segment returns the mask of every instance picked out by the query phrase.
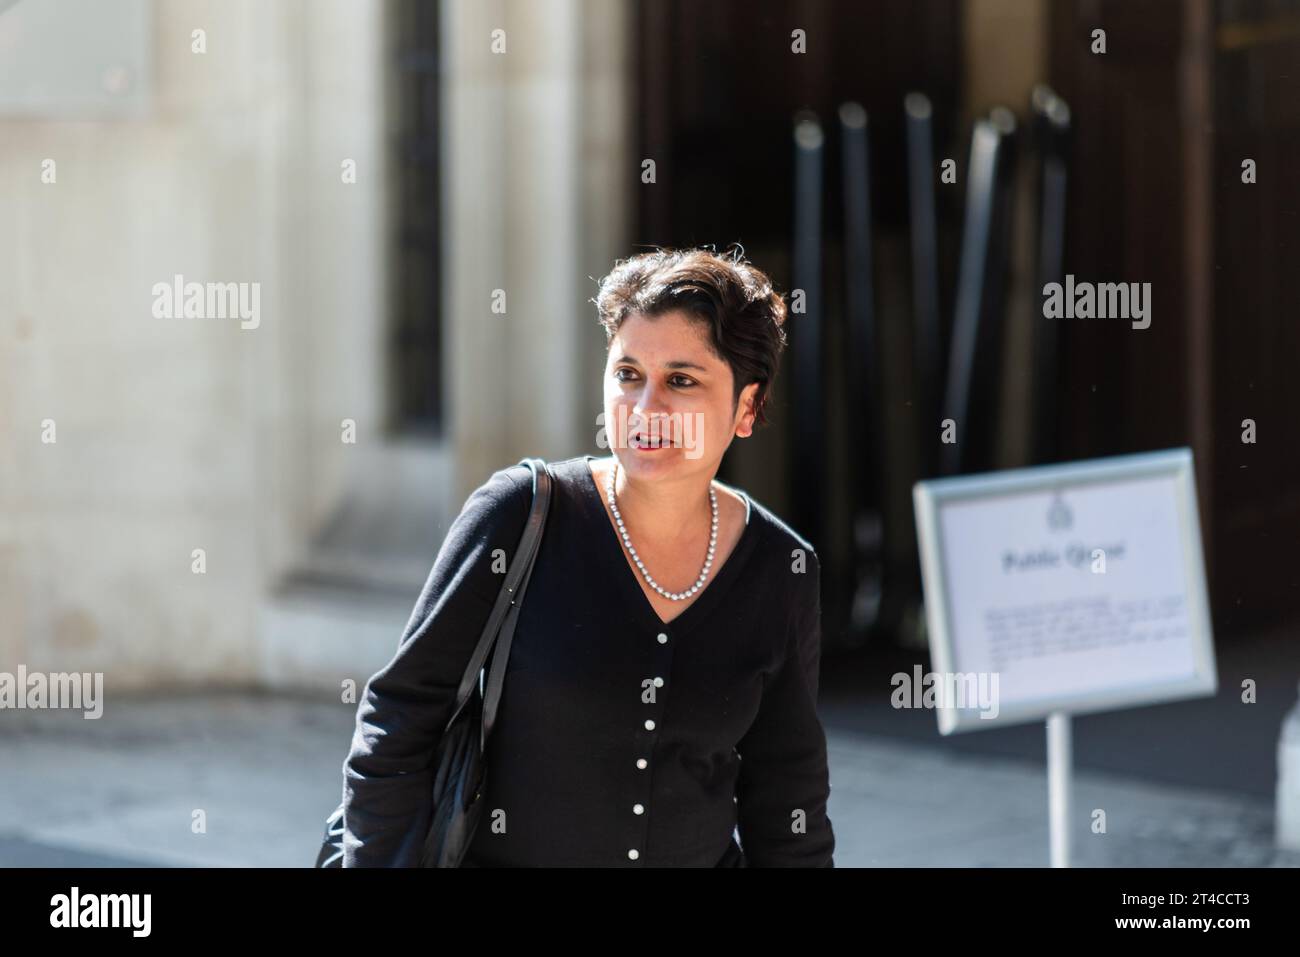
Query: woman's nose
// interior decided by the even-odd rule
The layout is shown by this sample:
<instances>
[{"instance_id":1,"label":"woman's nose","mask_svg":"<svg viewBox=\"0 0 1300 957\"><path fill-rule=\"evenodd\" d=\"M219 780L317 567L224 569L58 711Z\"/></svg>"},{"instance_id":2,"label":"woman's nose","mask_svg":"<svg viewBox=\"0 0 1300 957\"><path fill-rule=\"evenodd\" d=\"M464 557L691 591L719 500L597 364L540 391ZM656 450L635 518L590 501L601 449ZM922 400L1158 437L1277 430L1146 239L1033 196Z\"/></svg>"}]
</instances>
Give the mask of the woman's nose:
<instances>
[{"instance_id":1,"label":"woman's nose","mask_svg":"<svg viewBox=\"0 0 1300 957\"><path fill-rule=\"evenodd\" d=\"M634 406L634 412L648 420L668 411L662 404L663 400L663 390L657 385L648 381L640 391Z\"/></svg>"}]
</instances>

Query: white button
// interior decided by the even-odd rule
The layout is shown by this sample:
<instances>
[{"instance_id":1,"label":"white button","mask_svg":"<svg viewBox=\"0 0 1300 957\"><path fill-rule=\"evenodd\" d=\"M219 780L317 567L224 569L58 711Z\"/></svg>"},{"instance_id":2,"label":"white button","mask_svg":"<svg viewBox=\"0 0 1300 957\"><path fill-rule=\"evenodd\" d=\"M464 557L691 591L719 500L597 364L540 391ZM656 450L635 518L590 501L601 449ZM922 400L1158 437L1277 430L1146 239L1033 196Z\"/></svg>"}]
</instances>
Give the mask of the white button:
<instances>
[{"instance_id":1,"label":"white button","mask_svg":"<svg viewBox=\"0 0 1300 957\"><path fill-rule=\"evenodd\" d=\"M655 726L655 722L648 718L645 722L645 726L646 730L653 730Z\"/></svg>"},{"instance_id":2,"label":"white button","mask_svg":"<svg viewBox=\"0 0 1300 957\"><path fill-rule=\"evenodd\" d=\"M637 760L636 764L639 769L645 769L647 766L647 762L645 758L641 758Z\"/></svg>"},{"instance_id":3,"label":"white button","mask_svg":"<svg viewBox=\"0 0 1300 957\"><path fill-rule=\"evenodd\" d=\"M640 853L635 849L629 849L628 854L629 859L634 860L638 859Z\"/></svg>"},{"instance_id":4,"label":"white button","mask_svg":"<svg viewBox=\"0 0 1300 957\"><path fill-rule=\"evenodd\" d=\"M654 677L654 685L657 687L662 687L664 683L662 677Z\"/></svg>"},{"instance_id":5,"label":"white button","mask_svg":"<svg viewBox=\"0 0 1300 957\"><path fill-rule=\"evenodd\" d=\"M633 810L634 814L640 815L644 813L644 808L642 804L638 803L633 806Z\"/></svg>"},{"instance_id":6,"label":"white button","mask_svg":"<svg viewBox=\"0 0 1300 957\"><path fill-rule=\"evenodd\" d=\"M658 642L662 644L667 643L669 637L664 633L660 633L657 637Z\"/></svg>"}]
</instances>

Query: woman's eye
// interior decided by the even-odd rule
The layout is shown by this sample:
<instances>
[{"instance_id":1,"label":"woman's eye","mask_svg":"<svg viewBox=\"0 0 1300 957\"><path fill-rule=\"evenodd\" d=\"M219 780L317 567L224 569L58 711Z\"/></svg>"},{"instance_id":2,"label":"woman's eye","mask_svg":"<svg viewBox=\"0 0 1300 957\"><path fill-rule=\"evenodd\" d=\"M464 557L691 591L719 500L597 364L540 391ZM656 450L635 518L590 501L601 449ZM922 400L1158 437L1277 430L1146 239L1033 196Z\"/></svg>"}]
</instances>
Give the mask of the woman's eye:
<instances>
[{"instance_id":1,"label":"woman's eye","mask_svg":"<svg viewBox=\"0 0 1300 957\"><path fill-rule=\"evenodd\" d=\"M673 376L669 380L670 384L676 388L686 388L691 387L697 384L694 380L686 376L678 374ZM612 376L618 381L631 381L638 377L634 369L623 367L616 369Z\"/></svg>"}]
</instances>

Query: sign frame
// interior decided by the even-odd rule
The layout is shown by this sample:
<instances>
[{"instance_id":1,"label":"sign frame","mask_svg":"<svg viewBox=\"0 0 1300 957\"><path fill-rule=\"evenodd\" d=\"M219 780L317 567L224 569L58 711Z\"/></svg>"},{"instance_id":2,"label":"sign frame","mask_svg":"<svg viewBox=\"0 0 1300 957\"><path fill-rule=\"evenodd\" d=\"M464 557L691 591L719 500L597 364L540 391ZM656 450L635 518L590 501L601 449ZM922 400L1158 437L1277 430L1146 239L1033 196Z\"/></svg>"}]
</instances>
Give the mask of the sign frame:
<instances>
[{"instance_id":1,"label":"sign frame","mask_svg":"<svg viewBox=\"0 0 1300 957\"><path fill-rule=\"evenodd\" d=\"M1039 493L1153 477L1173 478L1179 530L1194 667L1191 678L1136 684L1072 695L1053 695L1000 707L995 718L982 718L977 708L954 708L941 699L936 709L941 735L1043 720L1054 714L1085 714L1212 695L1217 692L1217 672L1191 448L1182 448L920 481L912 487L925 600L925 612L933 669L941 675L952 674L957 655L951 630L949 578L938 512L945 504L1030 492Z\"/></svg>"}]
</instances>

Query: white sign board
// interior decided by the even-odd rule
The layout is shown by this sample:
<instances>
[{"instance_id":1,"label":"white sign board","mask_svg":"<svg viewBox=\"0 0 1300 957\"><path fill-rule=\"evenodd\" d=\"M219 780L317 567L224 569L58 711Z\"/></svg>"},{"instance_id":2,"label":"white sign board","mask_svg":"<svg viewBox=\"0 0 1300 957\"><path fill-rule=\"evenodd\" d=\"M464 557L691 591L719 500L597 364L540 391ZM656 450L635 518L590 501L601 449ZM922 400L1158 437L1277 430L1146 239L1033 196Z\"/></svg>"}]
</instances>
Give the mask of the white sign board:
<instances>
[{"instance_id":1,"label":"white sign board","mask_svg":"<svg viewBox=\"0 0 1300 957\"><path fill-rule=\"evenodd\" d=\"M913 489L936 695L935 703L941 734L1044 719L1052 712L1085 713L1213 694L1217 684L1191 453L1188 448L919 482Z\"/></svg>"}]
</instances>

